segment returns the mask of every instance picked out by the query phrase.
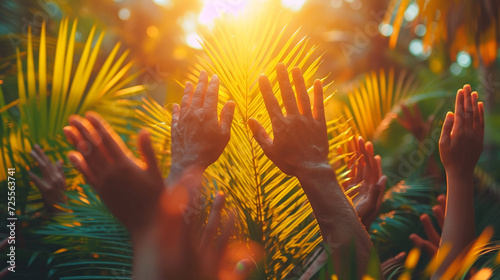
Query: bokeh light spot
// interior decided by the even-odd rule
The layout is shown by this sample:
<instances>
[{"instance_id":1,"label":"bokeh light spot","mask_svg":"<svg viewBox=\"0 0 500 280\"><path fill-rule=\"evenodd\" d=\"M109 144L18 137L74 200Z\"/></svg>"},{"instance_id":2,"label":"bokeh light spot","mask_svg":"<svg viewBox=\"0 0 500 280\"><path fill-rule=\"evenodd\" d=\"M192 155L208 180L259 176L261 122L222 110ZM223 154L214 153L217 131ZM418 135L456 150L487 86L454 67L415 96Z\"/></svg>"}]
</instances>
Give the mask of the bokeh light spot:
<instances>
[{"instance_id":1,"label":"bokeh light spot","mask_svg":"<svg viewBox=\"0 0 500 280\"><path fill-rule=\"evenodd\" d=\"M151 38L157 38L159 35L159 31L158 27L154 26L156 25L152 25L147 28L147 35Z\"/></svg>"},{"instance_id":2,"label":"bokeh light spot","mask_svg":"<svg viewBox=\"0 0 500 280\"><path fill-rule=\"evenodd\" d=\"M353 1L352 1L350 5L353 10L357 10L361 9L362 6L362 2L359 0L355 0Z\"/></svg>"},{"instance_id":3,"label":"bokeh light spot","mask_svg":"<svg viewBox=\"0 0 500 280\"><path fill-rule=\"evenodd\" d=\"M452 63L450 67L450 71L453 75L457 76L461 74L463 68L457 63Z\"/></svg>"},{"instance_id":4,"label":"bokeh light spot","mask_svg":"<svg viewBox=\"0 0 500 280\"><path fill-rule=\"evenodd\" d=\"M129 19L131 15L131 14L130 10L126 8L123 8L119 10L118 15L121 20L125 20L124 21Z\"/></svg>"},{"instance_id":5,"label":"bokeh light spot","mask_svg":"<svg viewBox=\"0 0 500 280\"><path fill-rule=\"evenodd\" d=\"M472 61L470 56L467 52L463 51L462 51L457 54L457 62L460 66L465 68L469 66L470 66Z\"/></svg>"},{"instance_id":6,"label":"bokeh light spot","mask_svg":"<svg viewBox=\"0 0 500 280\"><path fill-rule=\"evenodd\" d=\"M160 6L162 6L171 7L173 3L172 4L172 0L153 0L154 3Z\"/></svg>"},{"instance_id":7,"label":"bokeh light spot","mask_svg":"<svg viewBox=\"0 0 500 280\"><path fill-rule=\"evenodd\" d=\"M381 24L379 27L379 31L382 35L387 37L391 35L393 31L393 29L392 25L388 24Z\"/></svg>"},{"instance_id":8,"label":"bokeh light spot","mask_svg":"<svg viewBox=\"0 0 500 280\"><path fill-rule=\"evenodd\" d=\"M302 7L306 1L307 0L281 0L283 7L287 8L293 11L299 11Z\"/></svg>"},{"instance_id":9,"label":"bokeh light spot","mask_svg":"<svg viewBox=\"0 0 500 280\"><path fill-rule=\"evenodd\" d=\"M205 4L198 17L198 21L203 24L207 25L211 25L215 19L220 17L224 14L228 13L237 16L238 14L250 1L246 0L230 0L226 1L214 0L203 0Z\"/></svg>"},{"instance_id":10,"label":"bokeh light spot","mask_svg":"<svg viewBox=\"0 0 500 280\"><path fill-rule=\"evenodd\" d=\"M421 24L418 24L415 28L415 34L418 36L424 36L426 32L426 29L425 25Z\"/></svg>"},{"instance_id":11,"label":"bokeh light spot","mask_svg":"<svg viewBox=\"0 0 500 280\"><path fill-rule=\"evenodd\" d=\"M409 45L409 50L413 55L418 56L422 54L423 54L423 49L424 51L422 40L418 39L415 39L411 41Z\"/></svg>"},{"instance_id":12,"label":"bokeh light spot","mask_svg":"<svg viewBox=\"0 0 500 280\"><path fill-rule=\"evenodd\" d=\"M202 49L202 47L200 43L201 39L201 37L195 32L190 32L192 33L188 33L185 37L186 44L191 47L197 49Z\"/></svg>"},{"instance_id":13,"label":"bokeh light spot","mask_svg":"<svg viewBox=\"0 0 500 280\"><path fill-rule=\"evenodd\" d=\"M331 0L330 3L330 5L334 8L340 8L342 5L343 1L341 0Z\"/></svg>"},{"instance_id":14,"label":"bokeh light spot","mask_svg":"<svg viewBox=\"0 0 500 280\"><path fill-rule=\"evenodd\" d=\"M413 21L415 19L419 12L419 8L417 4L415 3L413 3L409 5L404 14L404 19L409 22Z\"/></svg>"}]
</instances>

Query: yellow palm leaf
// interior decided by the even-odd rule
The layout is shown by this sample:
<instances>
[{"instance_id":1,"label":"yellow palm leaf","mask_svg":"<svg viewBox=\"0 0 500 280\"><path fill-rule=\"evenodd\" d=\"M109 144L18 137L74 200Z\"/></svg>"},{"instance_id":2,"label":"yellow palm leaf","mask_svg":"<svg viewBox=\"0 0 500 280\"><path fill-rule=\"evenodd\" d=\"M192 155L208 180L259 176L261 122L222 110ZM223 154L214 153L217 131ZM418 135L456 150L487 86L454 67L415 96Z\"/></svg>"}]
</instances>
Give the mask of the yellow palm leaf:
<instances>
[{"instance_id":1,"label":"yellow palm leaf","mask_svg":"<svg viewBox=\"0 0 500 280\"><path fill-rule=\"evenodd\" d=\"M93 27L87 39L75 70L73 64L75 53L75 36L77 28L77 20L72 23L71 30L68 37L69 24L68 19L63 19L60 25L56 48L54 56L54 67L51 73L47 66L47 60L45 24L42 25L38 55L38 64L35 68L35 58L36 54L33 49L31 29L28 33L26 68L24 68L20 51L17 50L19 102L18 106L21 112L20 124L27 124L27 134L32 142L44 144L49 140L53 140L62 134L62 129L67 123L68 117L72 114L82 114L88 110L94 110L102 114L119 132L124 133L131 132L126 127L133 115L133 108L139 106L140 102L127 98L145 91L142 86L138 86L126 89L125 86L132 81L138 73L127 76L132 63L122 65L128 53L124 52L119 58L115 60L120 44L116 45L102 66L95 66L104 33L100 33L95 41L96 27ZM91 79L92 73L96 73L95 79ZM49 73L52 79L49 83Z\"/></svg>"},{"instance_id":2,"label":"yellow palm leaf","mask_svg":"<svg viewBox=\"0 0 500 280\"><path fill-rule=\"evenodd\" d=\"M284 62L290 72L293 67L298 66L302 69L307 85L312 85L314 75L321 61L321 56L314 55L315 47L310 45L307 38L298 39L299 30L287 37L288 30L279 24L279 19L272 13L273 9L268 9L269 13L262 13L263 9L259 9L261 14L257 19L253 13L237 18L226 17L217 22L214 29L203 34L201 42L207 56L201 57L189 79L195 83L198 72L202 69L218 74L222 85L219 100L219 111L227 100L235 101L236 107L230 142L218 161L208 168L206 174L212 191L221 190L228 194L228 203L237 208L242 227L248 238L262 245L266 253L261 276L267 279L281 279L287 275L306 258L321 241L318 225L312 215L312 209L296 178L285 175L267 158L255 140L247 124L248 118L255 118L262 123L268 132L272 132L271 125L257 82L259 75L264 74L269 77L278 101L281 102L275 68L278 62ZM344 140L337 138L337 143ZM331 143L332 147L337 144Z\"/></svg>"},{"instance_id":3,"label":"yellow palm leaf","mask_svg":"<svg viewBox=\"0 0 500 280\"><path fill-rule=\"evenodd\" d=\"M347 122L349 129L348 136L353 137L361 136L368 141L372 141L377 138L380 132L383 131L387 124L387 120L391 120L390 114L401 101L415 94L419 90L414 76L410 75L403 71L396 75L394 69L390 69L387 74L382 68L378 73L374 72L367 74L362 82L346 94L346 101L334 105L338 108L336 116Z\"/></svg>"}]
</instances>

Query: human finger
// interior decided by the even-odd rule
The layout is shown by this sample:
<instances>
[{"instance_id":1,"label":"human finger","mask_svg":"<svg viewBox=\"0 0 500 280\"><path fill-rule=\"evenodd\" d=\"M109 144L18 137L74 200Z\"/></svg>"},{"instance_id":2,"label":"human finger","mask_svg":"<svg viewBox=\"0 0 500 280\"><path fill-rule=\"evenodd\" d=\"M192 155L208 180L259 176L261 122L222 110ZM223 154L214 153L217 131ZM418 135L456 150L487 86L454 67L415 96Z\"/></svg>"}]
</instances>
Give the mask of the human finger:
<instances>
[{"instance_id":1,"label":"human finger","mask_svg":"<svg viewBox=\"0 0 500 280\"><path fill-rule=\"evenodd\" d=\"M294 92L289 79L287 67L283 63L279 63L276 68L277 77L279 84L284 106L288 115L297 114L299 113L296 100Z\"/></svg>"}]
</instances>

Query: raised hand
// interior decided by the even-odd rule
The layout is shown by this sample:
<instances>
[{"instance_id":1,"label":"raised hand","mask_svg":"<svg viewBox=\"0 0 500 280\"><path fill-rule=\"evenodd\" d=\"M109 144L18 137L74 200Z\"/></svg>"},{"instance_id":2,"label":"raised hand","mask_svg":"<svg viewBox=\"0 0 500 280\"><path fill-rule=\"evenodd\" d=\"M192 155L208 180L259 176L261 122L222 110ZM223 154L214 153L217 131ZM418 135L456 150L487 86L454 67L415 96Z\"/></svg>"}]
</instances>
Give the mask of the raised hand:
<instances>
[{"instance_id":1,"label":"raised hand","mask_svg":"<svg viewBox=\"0 0 500 280\"><path fill-rule=\"evenodd\" d=\"M272 123L274 139L271 139L260 123L254 119L250 119L248 123L256 140L260 145L265 153L284 173L300 177L308 169L323 167L329 168L328 155L328 142L323 101L323 89L320 81L316 80L314 84L314 106L312 112L306 86L300 68L294 68L292 72L294 84L297 94L297 102L288 75L285 64L279 63L276 69L284 104L287 114L283 115L279 104L273 93L272 87L267 77L263 75L258 79L263 98Z\"/></svg>"},{"instance_id":2,"label":"raised hand","mask_svg":"<svg viewBox=\"0 0 500 280\"><path fill-rule=\"evenodd\" d=\"M420 216L420 220L423 226L428 239L427 240L423 238L416 234L412 234L408 237L415 245L427 253L429 257L433 257L438 250L440 244L441 238L440 234L433 225L429 215L424 213ZM444 220L444 215L446 207L446 195L439 195L437 199L439 203L433 207L432 210L436 218L441 229L443 228Z\"/></svg>"},{"instance_id":3,"label":"raised hand","mask_svg":"<svg viewBox=\"0 0 500 280\"><path fill-rule=\"evenodd\" d=\"M284 116L267 77L262 75L259 80L259 84L265 104L271 120L274 136L272 140L261 124L254 119L250 119L248 123L256 140L262 148L265 154L286 174L296 176L309 200L319 225L323 239L331 249L336 271L345 270L347 266L343 265L351 243L355 243L358 272L360 278L366 270L372 245L368 235L338 182L334 171L328 161L328 140L323 101L323 89L320 81L316 80L314 84L314 105L312 111L303 76L299 68L294 68L292 72L297 98L297 100L288 77L288 73L285 65L281 63L276 68L278 80L285 109L287 114Z\"/></svg>"},{"instance_id":4,"label":"raised hand","mask_svg":"<svg viewBox=\"0 0 500 280\"><path fill-rule=\"evenodd\" d=\"M483 148L484 126L484 108L482 102L478 102L478 92L471 92L471 85L465 85L462 89L458 90L455 107L455 114L448 112L443 125L439 146L441 159L445 168L447 179L447 193L446 210L440 246L446 244L452 246L447 256L441 256L438 249L438 258L445 259L434 275L432 275L432 279L440 279L447 268L475 238L475 230L473 178L473 173Z\"/></svg>"},{"instance_id":5,"label":"raised hand","mask_svg":"<svg viewBox=\"0 0 500 280\"><path fill-rule=\"evenodd\" d=\"M96 113L88 112L85 119L75 115L71 116L69 122L71 126L65 127L64 132L68 140L79 151L72 151L67 155L78 170L84 174L88 183L93 186L109 209L124 226L128 228L132 235L148 222L155 207L156 202L164 187L164 183L157 165L154 151L151 145L149 134L145 131L140 132L138 138L138 147L142 156L142 160L136 158L130 151L109 124Z\"/></svg>"},{"instance_id":6,"label":"raised hand","mask_svg":"<svg viewBox=\"0 0 500 280\"><path fill-rule=\"evenodd\" d=\"M382 203L385 186L387 178L382 175L381 163L381 159L379 155L374 156L373 144L369 141L365 143L362 137L358 137L358 152L361 156L352 171L351 170L353 179L351 188L359 185L355 190L357 193L353 199L354 207L364 226L368 229L371 225L377 216Z\"/></svg>"},{"instance_id":7,"label":"raised hand","mask_svg":"<svg viewBox=\"0 0 500 280\"><path fill-rule=\"evenodd\" d=\"M42 177L40 177L30 171L28 173L32 181L39 190L41 194L44 204L48 212L53 213L57 212L58 210L55 205L66 201L66 197L64 193L66 189L66 184L65 177L62 166L62 161L59 161L54 165L37 143L29 154L38 164L41 171Z\"/></svg>"},{"instance_id":8,"label":"raised hand","mask_svg":"<svg viewBox=\"0 0 500 280\"><path fill-rule=\"evenodd\" d=\"M410 132L417 140L422 141L427 137L431 127L434 117L432 114L425 122L422 117L417 103L413 104L413 114L410 110L405 104L401 104L401 108L403 112L403 116L398 115L397 120L402 126Z\"/></svg>"},{"instance_id":9,"label":"raised hand","mask_svg":"<svg viewBox=\"0 0 500 280\"><path fill-rule=\"evenodd\" d=\"M472 174L481 154L483 146L484 130L484 107L482 102L478 102L478 96L477 92L471 92L471 86L466 84L463 88L459 90L456 97L455 114L448 112L443 127L439 144L440 156L447 173L456 174Z\"/></svg>"},{"instance_id":10,"label":"raised hand","mask_svg":"<svg viewBox=\"0 0 500 280\"><path fill-rule=\"evenodd\" d=\"M171 150L172 152L172 163L171 172L169 175L168 183L173 183L180 178L181 174L186 170L195 167L203 171L211 164L218 159L230 139L230 131L234 113L235 103L231 101L227 102L222 109L220 116L220 123L217 114L217 110L219 86L219 79L217 75L213 76L209 83L206 71L201 71L198 84L196 88L189 82L186 84L181 105L174 104L173 109L171 128L172 142Z\"/></svg>"}]
</instances>

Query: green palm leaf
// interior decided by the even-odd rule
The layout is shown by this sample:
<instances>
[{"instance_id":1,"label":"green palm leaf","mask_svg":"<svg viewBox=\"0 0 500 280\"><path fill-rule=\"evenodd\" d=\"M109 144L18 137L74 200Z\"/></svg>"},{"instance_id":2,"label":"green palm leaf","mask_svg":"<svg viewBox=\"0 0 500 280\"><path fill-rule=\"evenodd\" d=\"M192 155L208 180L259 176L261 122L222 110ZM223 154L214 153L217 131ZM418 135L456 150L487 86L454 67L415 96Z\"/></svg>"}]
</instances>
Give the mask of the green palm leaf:
<instances>
[{"instance_id":1,"label":"green palm leaf","mask_svg":"<svg viewBox=\"0 0 500 280\"><path fill-rule=\"evenodd\" d=\"M114 217L88 184L67 192L68 200L67 205L61 205L66 211L54 216L48 224L34 230L34 236L39 237L46 247L59 248L48 258L49 278L64 279L130 279L132 267L132 246L128 232Z\"/></svg>"}]
</instances>

